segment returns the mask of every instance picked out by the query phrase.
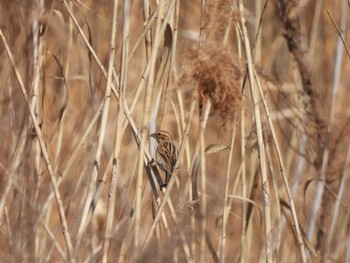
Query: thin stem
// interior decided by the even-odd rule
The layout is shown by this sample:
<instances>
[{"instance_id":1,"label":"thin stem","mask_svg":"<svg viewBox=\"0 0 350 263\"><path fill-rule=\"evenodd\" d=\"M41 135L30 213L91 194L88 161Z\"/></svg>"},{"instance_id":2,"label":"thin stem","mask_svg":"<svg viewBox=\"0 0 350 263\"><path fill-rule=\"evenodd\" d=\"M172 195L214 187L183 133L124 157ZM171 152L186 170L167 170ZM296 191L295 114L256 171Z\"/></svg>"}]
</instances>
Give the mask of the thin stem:
<instances>
[{"instance_id":1,"label":"thin stem","mask_svg":"<svg viewBox=\"0 0 350 263\"><path fill-rule=\"evenodd\" d=\"M241 27L243 32L243 36L245 47L245 51L247 59L248 73L250 85L250 89L253 102L255 122L256 128L256 132L258 143L258 148L260 165L260 169L262 185L263 196L264 206L264 215L266 247L266 260L268 263L272 262L272 240L271 233L272 235L270 200L270 195L269 184L267 176L266 167L266 162L264 145L262 131L262 127L260 113L257 90L256 88L251 53L250 44L247 31L245 18L243 14L243 4L242 0L239 1L239 6L241 21Z\"/></svg>"},{"instance_id":2,"label":"thin stem","mask_svg":"<svg viewBox=\"0 0 350 263\"><path fill-rule=\"evenodd\" d=\"M221 257L221 262L223 263L225 262L226 246L226 237L227 225L229 214L229 209L230 209L228 200L229 190L229 182L233 157L235 136L236 130L236 122L235 120L234 125L232 131L231 138L227 168L226 173L225 185L225 189L223 211L222 233L221 238L221 253L220 251Z\"/></svg>"},{"instance_id":3,"label":"thin stem","mask_svg":"<svg viewBox=\"0 0 350 263\"><path fill-rule=\"evenodd\" d=\"M108 258L108 254L112 232L113 218L114 214L117 179L119 172L120 168L119 159L120 147L122 134L120 133L121 119L122 114L120 113L121 109L121 100L123 96L121 92L118 93L121 94L119 101L117 116L117 128L114 153L113 166L112 170L107 211L107 220L105 230L105 236L103 244L103 253L102 262L106 263ZM117 20L118 0L114 0L111 37L110 44L110 52L108 73L107 82L107 86L109 90L109 95L111 90L112 76L114 64L115 54L115 39L117 28ZM128 51L128 47L129 15L129 10L130 8L129 1L124 1L124 12L123 49L122 72L126 72L126 68L127 64L126 58ZM120 82L124 84L120 88L124 87L126 82L124 77L124 80Z\"/></svg>"}]
</instances>

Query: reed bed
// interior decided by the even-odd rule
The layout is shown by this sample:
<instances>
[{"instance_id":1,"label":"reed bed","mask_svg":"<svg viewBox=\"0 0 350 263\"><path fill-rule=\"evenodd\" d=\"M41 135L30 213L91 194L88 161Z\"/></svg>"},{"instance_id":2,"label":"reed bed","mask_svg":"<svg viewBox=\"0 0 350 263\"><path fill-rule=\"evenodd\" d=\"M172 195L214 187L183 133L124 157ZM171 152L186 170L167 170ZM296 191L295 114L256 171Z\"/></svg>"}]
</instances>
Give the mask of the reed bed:
<instances>
[{"instance_id":1,"label":"reed bed","mask_svg":"<svg viewBox=\"0 0 350 263\"><path fill-rule=\"evenodd\" d=\"M5 262L350 262L350 198L346 190L350 185L349 175L350 147L349 81L350 64L349 5L347 1L244 1L240 0L190 1L169 0L143 1L41 0L21 1L1 1L0 34L0 117L0 261ZM167 186L161 188L165 173L154 163L156 141L148 136L157 130L164 130L171 134L179 153L175 169Z\"/></svg>"}]
</instances>

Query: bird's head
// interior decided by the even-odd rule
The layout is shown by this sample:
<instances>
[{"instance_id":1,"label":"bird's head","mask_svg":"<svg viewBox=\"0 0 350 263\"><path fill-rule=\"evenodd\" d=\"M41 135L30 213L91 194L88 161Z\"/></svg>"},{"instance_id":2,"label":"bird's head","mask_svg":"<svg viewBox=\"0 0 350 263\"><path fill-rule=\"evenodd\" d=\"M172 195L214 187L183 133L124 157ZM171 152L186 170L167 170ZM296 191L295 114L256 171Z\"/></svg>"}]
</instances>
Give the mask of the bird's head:
<instances>
[{"instance_id":1,"label":"bird's head","mask_svg":"<svg viewBox=\"0 0 350 263\"><path fill-rule=\"evenodd\" d=\"M171 135L167 132L162 130L159 130L149 136L152 137L157 140L158 144L159 143L166 140L172 140L172 139Z\"/></svg>"}]
</instances>

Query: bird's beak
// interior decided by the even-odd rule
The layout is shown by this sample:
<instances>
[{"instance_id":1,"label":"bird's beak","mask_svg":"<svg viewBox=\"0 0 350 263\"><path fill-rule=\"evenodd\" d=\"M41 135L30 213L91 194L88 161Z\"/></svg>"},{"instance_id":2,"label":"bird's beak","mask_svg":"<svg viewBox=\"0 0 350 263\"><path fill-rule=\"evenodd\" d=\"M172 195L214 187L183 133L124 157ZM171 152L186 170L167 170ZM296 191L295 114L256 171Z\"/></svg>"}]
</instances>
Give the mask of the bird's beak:
<instances>
[{"instance_id":1,"label":"bird's beak","mask_svg":"<svg viewBox=\"0 0 350 263\"><path fill-rule=\"evenodd\" d=\"M155 138L155 133L153 133L149 135L151 136L149 137Z\"/></svg>"}]
</instances>

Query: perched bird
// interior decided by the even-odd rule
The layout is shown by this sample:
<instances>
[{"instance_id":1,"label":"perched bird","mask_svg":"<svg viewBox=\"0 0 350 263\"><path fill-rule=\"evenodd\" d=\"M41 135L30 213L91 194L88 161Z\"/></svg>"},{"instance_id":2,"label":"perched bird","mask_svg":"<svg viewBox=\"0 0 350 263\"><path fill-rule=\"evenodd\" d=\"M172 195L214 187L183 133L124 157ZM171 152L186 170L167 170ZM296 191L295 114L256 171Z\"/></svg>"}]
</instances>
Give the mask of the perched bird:
<instances>
[{"instance_id":1,"label":"perched bird","mask_svg":"<svg viewBox=\"0 0 350 263\"><path fill-rule=\"evenodd\" d=\"M170 180L172 174L175 168L175 166L178 156L178 150L170 134L165 131L161 130L157 131L149 136L152 137L157 140L158 144L155 154L155 160L160 169L164 171L166 176L165 179L165 183L160 187L166 186Z\"/></svg>"}]
</instances>

